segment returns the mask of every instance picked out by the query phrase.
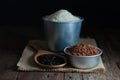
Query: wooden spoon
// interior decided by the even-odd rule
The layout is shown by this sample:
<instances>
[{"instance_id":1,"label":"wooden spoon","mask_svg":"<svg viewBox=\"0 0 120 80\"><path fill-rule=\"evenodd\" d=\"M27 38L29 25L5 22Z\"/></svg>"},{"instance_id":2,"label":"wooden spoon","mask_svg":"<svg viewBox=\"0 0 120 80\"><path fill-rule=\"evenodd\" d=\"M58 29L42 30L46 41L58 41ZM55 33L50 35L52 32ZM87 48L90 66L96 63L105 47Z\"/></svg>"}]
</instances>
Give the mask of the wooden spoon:
<instances>
[{"instance_id":1,"label":"wooden spoon","mask_svg":"<svg viewBox=\"0 0 120 80\"><path fill-rule=\"evenodd\" d=\"M29 46L36 50L37 52L34 57L34 61L41 67L46 68L59 68L64 67L67 63L67 61L65 57L56 53L45 50L42 50L40 46L38 45L41 45L36 42L38 41L34 42L36 41L31 42L33 41L29 42ZM60 64L56 65L50 65L41 63L39 62L42 62L37 59L42 56L45 55L43 56L51 55L57 57L63 60L64 62Z\"/></svg>"}]
</instances>

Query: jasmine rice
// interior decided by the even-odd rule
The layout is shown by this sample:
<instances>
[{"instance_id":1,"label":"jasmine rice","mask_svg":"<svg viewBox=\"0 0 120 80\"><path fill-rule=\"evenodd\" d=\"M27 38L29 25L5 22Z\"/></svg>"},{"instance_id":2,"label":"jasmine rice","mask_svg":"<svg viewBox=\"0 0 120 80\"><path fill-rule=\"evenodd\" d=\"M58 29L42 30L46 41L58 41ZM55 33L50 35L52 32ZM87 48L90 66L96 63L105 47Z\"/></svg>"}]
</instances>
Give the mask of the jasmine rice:
<instances>
[{"instance_id":1,"label":"jasmine rice","mask_svg":"<svg viewBox=\"0 0 120 80\"><path fill-rule=\"evenodd\" d=\"M65 22L76 21L80 20L80 18L75 16L67 10L63 9L60 10L52 14L45 17L45 20L56 22Z\"/></svg>"}]
</instances>

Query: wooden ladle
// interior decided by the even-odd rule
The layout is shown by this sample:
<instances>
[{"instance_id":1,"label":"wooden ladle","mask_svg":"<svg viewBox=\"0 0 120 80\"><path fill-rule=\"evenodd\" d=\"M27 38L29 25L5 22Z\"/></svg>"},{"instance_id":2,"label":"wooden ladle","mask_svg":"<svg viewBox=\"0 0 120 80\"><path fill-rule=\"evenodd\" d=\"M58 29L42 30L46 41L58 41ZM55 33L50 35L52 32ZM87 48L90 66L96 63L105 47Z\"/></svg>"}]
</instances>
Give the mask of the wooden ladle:
<instances>
[{"instance_id":1,"label":"wooden ladle","mask_svg":"<svg viewBox=\"0 0 120 80\"><path fill-rule=\"evenodd\" d=\"M39 44L35 43L35 41L34 42L29 42L29 46L33 48L38 52L35 54L35 56L34 56L34 60L39 66L43 68L61 68L61 67L64 67L67 64L67 59L63 56L56 53L45 50L40 49ZM45 64L42 62L47 61L46 59L44 59L44 58L42 59L43 55L44 57L51 56L51 57L54 57L54 62L55 62L55 59L56 61L60 61L61 62L62 61L62 63L59 64L49 64L50 61L48 60L48 62L47 62L48 64ZM60 60L56 59L59 58ZM59 62L56 62L59 63ZM40 58L41 58L41 59ZM60 60L61 60L61 61Z\"/></svg>"}]
</instances>

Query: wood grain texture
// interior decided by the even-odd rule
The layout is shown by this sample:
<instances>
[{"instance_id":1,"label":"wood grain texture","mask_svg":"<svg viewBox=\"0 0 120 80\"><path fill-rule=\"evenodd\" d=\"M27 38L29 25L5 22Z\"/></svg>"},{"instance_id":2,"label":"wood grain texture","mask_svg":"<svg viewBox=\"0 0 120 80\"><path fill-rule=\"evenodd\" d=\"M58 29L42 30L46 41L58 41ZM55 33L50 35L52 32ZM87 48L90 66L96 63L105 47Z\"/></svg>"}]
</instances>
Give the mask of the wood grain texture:
<instances>
[{"instance_id":1,"label":"wood grain texture","mask_svg":"<svg viewBox=\"0 0 120 80\"><path fill-rule=\"evenodd\" d=\"M63 80L83 80L82 73L65 73L65 79Z\"/></svg>"},{"instance_id":2,"label":"wood grain texture","mask_svg":"<svg viewBox=\"0 0 120 80\"><path fill-rule=\"evenodd\" d=\"M20 72L18 75L17 80L63 80L64 74L65 73L56 73L44 72L45 73L41 72Z\"/></svg>"},{"instance_id":3,"label":"wood grain texture","mask_svg":"<svg viewBox=\"0 0 120 80\"><path fill-rule=\"evenodd\" d=\"M17 70L16 72L16 62L18 61L19 55L13 54L17 52L12 50L6 49L8 50L4 49L6 50L1 50L0 48L0 80L16 80L16 79L18 72Z\"/></svg>"}]
</instances>

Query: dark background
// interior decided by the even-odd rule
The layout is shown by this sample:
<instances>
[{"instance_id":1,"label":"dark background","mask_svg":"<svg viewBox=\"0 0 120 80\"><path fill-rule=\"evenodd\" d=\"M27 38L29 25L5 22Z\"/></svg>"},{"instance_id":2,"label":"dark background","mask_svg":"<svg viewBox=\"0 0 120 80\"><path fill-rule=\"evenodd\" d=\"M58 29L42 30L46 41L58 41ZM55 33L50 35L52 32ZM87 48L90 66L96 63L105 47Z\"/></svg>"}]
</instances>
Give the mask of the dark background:
<instances>
[{"instance_id":1,"label":"dark background","mask_svg":"<svg viewBox=\"0 0 120 80\"><path fill-rule=\"evenodd\" d=\"M25 25L40 26L42 21L41 18L46 15L50 14L60 9L66 9L68 10L75 15L81 16L85 18L85 20L83 24L88 27L90 26L93 27L101 27L105 28L106 27L108 28L112 26L113 27L114 25L114 28L120 26L119 17L120 19L120 13L119 4L118 0L7 0L9 1L4 0L2 1L0 1L0 25Z\"/></svg>"},{"instance_id":2,"label":"dark background","mask_svg":"<svg viewBox=\"0 0 120 80\"><path fill-rule=\"evenodd\" d=\"M119 1L117 0L3 0L1 1L0 2L0 44L0 48L8 48L13 46L13 48L17 48L21 46L23 46L20 48L24 48L24 47L28 42L29 40L34 39L45 39L42 21L42 17L53 13L60 9L66 9L75 15L83 17L85 20L83 21L82 28L81 32L80 37L92 37L94 38L104 36L102 37L110 36L111 38L111 35L113 40L115 36L119 43L119 39L118 39L120 31L119 32L120 20L120 11L119 6L120 8Z\"/></svg>"}]
</instances>

